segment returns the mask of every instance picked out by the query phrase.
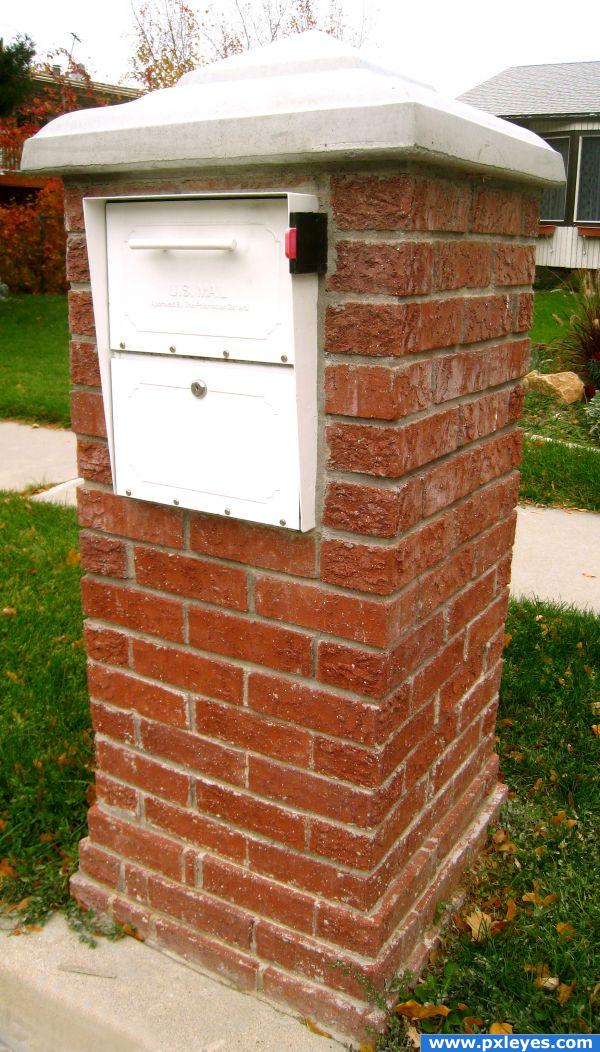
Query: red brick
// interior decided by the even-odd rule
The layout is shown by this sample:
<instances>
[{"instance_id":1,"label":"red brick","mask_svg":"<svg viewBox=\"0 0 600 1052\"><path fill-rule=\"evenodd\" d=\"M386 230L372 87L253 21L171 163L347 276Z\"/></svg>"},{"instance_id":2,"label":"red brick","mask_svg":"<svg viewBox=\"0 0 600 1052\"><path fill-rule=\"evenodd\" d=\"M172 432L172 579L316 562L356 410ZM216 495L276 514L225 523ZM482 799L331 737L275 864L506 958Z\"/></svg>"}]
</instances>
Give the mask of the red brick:
<instances>
[{"instance_id":1,"label":"red brick","mask_svg":"<svg viewBox=\"0 0 600 1052\"><path fill-rule=\"evenodd\" d=\"M491 297L477 297L464 300L465 318L462 341L467 344L491 339L510 333L513 327L512 316L512 306L510 297L505 295L499 295Z\"/></svg>"},{"instance_id":2,"label":"red brick","mask_svg":"<svg viewBox=\"0 0 600 1052\"><path fill-rule=\"evenodd\" d=\"M178 804L186 805L189 799L190 781L188 776L156 762L150 758L128 749L123 748L102 740L98 740L96 746L97 763L102 771L132 785Z\"/></svg>"},{"instance_id":3,"label":"red brick","mask_svg":"<svg viewBox=\"0 0 600 1052\"><path fill-rule=\"evenodd\" d=\"M506 618L508 599L508 592L504 591L493 604L472 623L469 628L467 645L469 654L478 654L489 641L497 630L503 626Z\"/></svg>"},{"instance_id":4,"label":"red brick","mask_svg":"<svg viewBox=\"0 0 600 1052\"><path fill-rule=\"evenodd\" d=\"M312 669L312 653L310 637L293 631L207 609L192 607L189 612L189 635L191 644L201 649L240 659L248 660L274 668L309 676Z\"/></svg>"},{"instance_id":5,"label":"red brick","mask_svg":"<svg viewBox=\"0 0 600 1052\"><path fill-rule=\"evenodd\" d=\"M314 537L234 520L227 520L211 516L197 515L191 519L190 545L192 549L210 555L272 570L309 577L316 575Z\"/></svg>"},{"instance_id":6,"label":"red brick","mask_svg":"<svg viewBox=\"0 0 600 1052\"><path fill-rule=\"evenodd\" d=\"M297 930L311 932L314 903L313 898L279 883L208 855L203 861L202 869L203 885L206 891L237 904L256 913L273 918Z\"/></svg>"},{"instance_id":7,"label":"red brick","mask_svg":"<svg viewBox=\"0 0 600 1052\"><path fill-rule=\"evenodd\" d=\"M115 739L132 744L135 740L135 725L133 715L110 707L92 698L90 704L93 730L99 734L103 734Z\"/></svg>"},{"instance_id":8,"label":"red brick","mask_svg":"<svg viewBox=\"0 0 600 1052\"><path fill-rule=\"evenodd\" d=\"M84 233L85 228L83 209L83 197L87 192L87 188L64 186L65 227L67 231Z\"/></svg>"},{"instance_id":9,"label":"red brick","mask_svg":"<svg viewBox=\"0 0 600 1052\"><path fill-rule=\"evenodd\" d=\"M480 447L476 449L468 449L445 461L437 467L430 468L425 476L424 485L424 494L423 515L428 516L445 507L477 488L480 484L480 474L481 452Z\"/></svg>"},{"instance_id":10,"label":"red brick","mask_svg":"<svg viewBox=\"0 0 600 1052\"><path fill-rule=\"evenodd\" d=\"M335 177L331 180L332 205L336 223L341 230L391 230L398 229L417 230L464 231L467 227L470 192L466 184L406 174L385 178L371 176Z\"/></svg>"},{"instance_id":11,"label":"red brick","mask_svg":"<svg viewBox=\"0 0 600 1052\"><path fill-rule=\"evenodd\" d=\"M516 522L516 513L513 512L508 518L500 522L492 529L478 539L476 544L475 569L476 574L481 574L491 565L511 550L513 544Z\"/></svg>"},{"instance_id":12,"label":"red brick","mask_svg":"<svg viewBox=\"0 0 600 1052\"><path fill-rule=\"evenodd\" d=\"M495 248L495 282L499 285L531 285L535 275L535 250L533 245L525 245L506 243L499 243Z\"/></svg>"},{"instance_id":13,"label":"red brick","mask_svg":"<svg viewBox=\"0 0 600 1052\"><path fill-rule=\"evenodd\" d=\"M491 282L491 247L485 243L461 241L451 241L449 242L438 242L435 247L435 288L440 291L463 288L484 287Z\"/></svg>"},{"instance_id":14,"label":"red brick","mask_svg":"<svg viewBox=\"0 0 600 1052\"><path fill-rule=\"evenodd\" d=\"M455 449L459 441L459 409L454 407L407 424L403 428L384 427L373 425L337 423L327 427L327 439L330 451L329 464L339 470L362 472L384 477L396 478Z\"/></svg>"},{"instance_id":15,"label":"red brick","mask_svg":"<svg viewBox=\"0 0 600 1052\"><path fill-rule=\"evenodd\" d=\"M107 436L102 395L81 391L71 391L71 422L72 430L76 433L90 436L103 437Z\"/></svg>"},{"instance_id":16,"label":"red brick","mask_svg":"<svg viewBox=\"0 0 600 1052\"><path fill-rule=\"evenodd\" d=\"M243 674L242 670L229 664L195 654L185 650L153 644L144 640L134 640L133 648L135 669L142 674L210 697L238 703L242 701L243 681Z\"/></svg>"},{"instance_id":17,"label":"red brick","mask_svg":"<svg viewBox=\"0 0 600 1052\"><path fill-rule=\"evenodd\" d=\"M70 236L67 241L66 264L66 271L67 281L72 282L88 282L90 277L86 243L85 237L78 237Z\"/></svg>"},{"instance_id":18,"label":"red brick","mask_svg":"<svg viewBox=\"0 0 600 1052\"><path fill-rule=\"evenodd\" d=\"M243 828L260 834L274 840L279 840L288 846L300 849L304 848L306 833L306 820L304 815L292 812L276 805L227 787L203 781L196 781L197 807L201 810Z\"/></svg>"},{"instance_id":19,"label":"red brick","mask_svg":"<svg viewBox=\"0 0 600 1052\"><path fill-rule=\"evenodd\" d=\"M68 294L69 318L70 332L80 336L95 336L95 328L91 293L87 291L75 291L71 290Z\"/></svg>"},{"instance_id":20,"label":"red brick","mask_svg":"<svg viewBox=\"0 0 600 1052\"><path fill-rule=\"evenodd\" d=\"M100 376L97 351L95 343L72 340L70 344L70 379L73 384L94 387L100 387Z\"/></svg>"},{"instance_id":21,"label":"red brick","mask_svg":"<svg viewBox=\"0 0 600 1052\"><path fill-rule=\"evenodd\" d=\"M353 1036L365 1037L372 1034L375 1022L381 1030L383 1023L375 1009L360 1005L355 1001L349 1001L340 994L303 980L269 966L262 975L262 988L267 997L294 1007L302 1015L311 1019L315 1017L325 1026L329 1025Z\"/></svg>"},{"instance_id":22,"label":"red brick","mask_svg":"<svg viewBox=\"0 0 600 1052\"><path fill-rule=\"evenodd\" d=\"M528 341L520 340L477 351L465 351L439 360L436 364L434 391L434 401L439 402L455 398L517 379L523 375L526 370L529 357L529 348Z\"/></svg>"},{"instance_id":23,"label":"red brick","mask_svg":"<svg viewBox=\"0 0 600 1052\"><path fill-rule=\"evenodd\" d=\"M493 600L494 592L494 575L490 573L469 584L467 588L448 605L447 616L449 633L453 635L463 627Z\"/></svg>"},{"instance_id":24,"label":"red brick","mask_svg":"<svg viewBox=\"0 0 600 1052\"><path fill-rule=\"evenodd\" d=\"M197 963L229 981L233 981L240 990L253 991L256 987L258 971L258 962L247 956L207 937L200 933L167 919L158 918L156 924L156 942L159 947L163 947L192 962Z\"/></svg>"},{"instance_id":25,"label":"red brick","mask_svg":"<svg viewBox=\"0 0 600 1052\"><path fill-rule=\"evenodd\" d=\"M80 540L81 566L89 573L111 577L124 578L128 577L126 545L121 541L113 538L101 536L86 532L81 532Z\"/></svg>"},{"instance_id":26,"label":"red brick","mask_svg":"<svg viewBox=\"0 0 600 1052\"><path fill-rule=\"evenodd\" d=\"M371 805L371 798L368 794L349 786L333 782L326 778L319 777L307 771L298 770L256 757L249 757L249 789L264 797L307 811L312 814L319 814L341 821L347 821L350 814L353 824L361 827L369 825Z\"/></svg>"},{"instance_id":27,"label":"red brick","mask_svg":"<svg viewBox=\"0 0 600 1052\"><path fill-rule=\"evenodd\" d=\"M382 698L388 693L392 686L388 656L340 644L321 641L318 647L317 670L317 678L322 682L374 698Z\"/></svg>"},{"instance_id":28,"label":"red brick","mask_svg":"<svg viewBox=\"0 0 600 1052\"><path fill-rule=\"evenodd\" d=\"M88 682L90 693L98 699L123 709L133 709L141 714L174 726L185 727L187 720L185 700L183 695L153 684L148 683L131 674L89 662L88 669Z\"/></svg>"},{"instance_id":29,"label":"red brick","mask_svg":"<svg viewBox=\"0 0 600 1052\"><path fill-rule=\"evenodd\" d=\"M313 767L317 772L350 782L354 785L370 788L378 788L382 780L382 767L381 754L340 741L316 737L314 743ZM352 812L346 809L346 817ZM341 787L335 786L336 791Z\"/></svg>"},{"instance_id":30,"label":"red brick","mask_svg":"<svg viewBox=\"0 0 600 1052\"><path fill-rule=\"evenodd\" d=\"M201 559L163 551L137 547L135 551L135 568L136 578L139 583L156 589L194 598L240 610L247 610L247 576L245 570Z\"/></svg>"},{"instance_id":31,"label":"red brick","mask_svg":"<svg viewBox=\"0 0 600 1052\"><path fill-rule=\"evenodd\" d=\"M457 543L462 543L480 533L492 524L505 517L514 507L516 500L516 477L512 475L507 479L498 480L461 504L456 510L455 519Z\"/></svg>"},{"instance_id":32,"label":"red brick","mask_svg":"<svg viewBox=\"0 0 600 1052\"><path fill-rule=\"evenodd\" d=\"M533 196L524 195L522 203L522 232L526 237L538 237L540 205L540 194Z\"/></svg>"},{"instance_id":33,"label":"red brick","mask_svg":"<svg viewBox=\"0 0 600 1052\"><path fill-rule=\"evenodd\" d=\"M215 776L236 785L245 785L245 759L240 751L215 742L208 741L197 735L181 729L174 729L155 722L142 721L140 728L142 746L150 754L157 756L188 769L210 776Z\"/></svg>"},{"instance_id":34,"label":"red brick","mask_svg":"<svg viewBox=\"0 0 600 1052\"><path fill-rule=\"evenodd\" d=\"M431 403L431 376L432 366L430 362L415 362L394 370L381 366L360 366L335 363L327 367L325 379L326 412L331 414L374 419L395 420L427 408Z\"/></svg>"},{"instance_id":35,"label":"red brick","mask_svg":"<svg viewBox=\"0 0 600 1052\"><path fill-rule=\"evenodd\" d=\"M160 800L147 798L145 802L146 821L188 843L213 850L220 854L237 861L243 862L246 857L246 839L243 834L218 821L197 813L179 808Z\"/></svg>"},{"instance_id":36,"label":"red brick","mask_svg":"<svg viewBox=\"0 0 600 1052\"><path fill-rule=\"evenodd\" d=\"M78 857L80 866L89 877L111 888L117 888L119 877L121 862L117 856L107 853L94 844L87 837L79 842L78 851Z\"/></svg>"},{"instance_id":37,"label":"red brick","mask_svg":"<svg viewBox=\"0 0 600 1052\"><path fill-rule=\"evenodd\" d=\"M82 582L82 593L84 613L89 616L118 624L174 641L181 641L183 637L183 627L182 606L178 602L126 587L111 584L85 577Z\"/></svg>"},{"instance_id":38,"label":"red brick","mask_svg":"<svg viewBox=\"0 0 600 1052\"><path fill-rule=\"evenodd\" d=\"M267 875L291 885L329 899L336 899L359 908L364 908L366 900L366 878L358 874L342 870L323 859L317 859L303 855L286 847L250 839L248 846L250 870Z\"/></svg>"},{"instance_id":39,"label":"red brick","mask_svg":"<svg viewBox=\"0 0 600 1052\"><path fill-rule=\"evenodd\" d=\"M432 284L433 245L422 242L409 241L393 244L387 244L382 242L340 241L337 246L335 271L328 280L328 288L344 292L404 296L430 293Z\"/></svg>"},{"instance_id":40,"label":"red brick","mask_svg":"<svg viewBox=\"0 0 600 1052\"><path fill-rule=\"evenodd\" d=\"M195 724L197 732L212 738L217 738L245 749L285 760L298 766L307 767L309 763L311 739L307 732L289 724L281 724L271 719L237 706L233 707L201 699L195 704Z\"/></svg>"},{"instance_id":41,"label":"red brick","mask_svg":"<svg viewBox=\"0 0 600 1052\"><path fill-rule=\"evenodd\" d=\"M344 990L357 997L364 996L364 988L350 968L338 967L344 964L342 953L288 929L280 928L270 921L259 920L256 930L256 948L259 957L280 965L290 972L299 972L309 978L313 978L335 988Z\"/></svg>"},{"instance_id":42,"label":"red brick","mask_svg":"<svg viewBox=\"0 0 600 1052\"><path fill-rule=\"evenodd\" d=\"M87 654L93 660L123 667L127 667L129 663L129 637L121 632L107 628L86 623L84 627L84 632Z\"/></svg>"},{"instance_id":43,"label":"red brick","mask_svg":"<svg viewBox=\"0 0 600 1052\"><path fill-rule=\"evenodd\" d=\"M395 485L392 489L381 489L370 486L339 482L330 482L326 492L323 519L325 525L357 533L378 537L394 537L419 521L422 514L422 479L414 477Z\"/></svg>"},{"instance_id":44,"label":"red brick","mask_svg":"<svg viewBox=\"0 0 600 1052\"><path fill-rule=\"evenodd\" d=\"M181 863L181 846L165 837L107 814L95 806L88 812L88 822L92 841L97 842L113 851L174 879L179 879Z\"/></svg>"},{"instance_id":45,"label":"red brick","mask_svg":"<svg viewBox=\"0 0 600 1052\"><path fill-rule=\"evenodd\" d=\"M459 343L463 312L463 301L459 298L441 300L427 300L422 302L387 305L354 303L328 308L325 325L325 348L327 352L394 357L444 347Z\"/></svg>"},{"instance_id":46,"label":"red brick","mask_svg":"<svg viewBox=\"0 0 600 1052\"><path fill-rule=\"evenodd\" d=\"M129 812L134 819L138 815L138 795L137 790L114 780L106 775L101 771L96 771L95 780L96 798L99 803L104 803L110 807Z\"/></svg>"},{"instance_id":47,"label":"red brick","mask_svg":"<svg viewBox=\"0 0 600 1052\"><path fill-rule=\"evenodd\" d=\"M515 303L515 323L514 327L517 332L523 332L528 333L532 327L533 321L534 295L530 293L521 293L514 297Z\"/></svg>"},{"instance_id":48,"label":"red brick","mask_svg":"<svg viewBox=\"0 0 600 1052\"><path fill-rule=\"evenodd\" d=\"M178 919L207 934L216 936L244 949L250 949L253 925L251 916L229 904L216 901L200 891L183 888L152 875L148 882L149 903L161 912Z\"/></svg>"},{"instance_id":49,"label":"red brick","mask_svg":"<svg viewBox=\"0 0 600 1052\"><path fill-rule=\"evenodd\" d=\"M86 479L112 485L112 479L108 449L106 443L77 438L77 452L78 474Z\"/></svg>"},{"instance_id":50,"label":"red brick","mask_svg":"<svg viewBox=\"0 0 600 1052\"><path fill-rule=\"evenodd\" d=\"M182 544L182 515L181 511L121 497L99 490L81 488L78 493L80 524L85 527L139 540L179 548Z\"/></svg>"},{"instance_id":51,"label":"red brick","mask_svg":"<svg viewBox=\"0 0 600 1052\"><path fill-rule=\"evenodd\" d=\"M476 233L517 235L521 233L521 195L517 191L488 188L477 188L474 193L471 217L471 230Z\"/></svg>"},{"instance_id":52,"label":"red brick","mask_svg":"<svg viewBox=\"0 0 600 1052\"><path fill-rule=\"evenodd\" d=\"M415 603L411 596L406 602L401 598L389 603L353 597L318 587L263 577L259 577L256 583L255 599L257 612L264 616L286 621L331 634L381 647L387 645L397 634L400 629L413 621Z\"/></svg>"},{"instance_id":53,"label":"red brick","mask_svg":"<svg viewBox=\"0 0 600 1052\"><path fill-rule=\"evenodd\" d=\"M509 422L509 396L506 391L496 393L486 394L460 406L461 430L462 444L466 444L502 428Z\"/></svg>"},{"instance_id":54,"label":"red brick","mask_svg":"<svg viewBox=\"0 0 600 1052\"><path fill-rule=\"evenodd\" d=\"M375 739L379 709L369 703L344 697L315 687L257 672L251 672L249 677L248 694L248 703L252 708L283 720L294 721L303 726L354 741L372 743Z\"/></svg>"},{"instance_id":55,"label":"red brick","mask_svg":"<svg viewBox=\"0 0 600 1052\"><path fill-rule=\"evenodd\" d=\"M427 616L442 603L455 593L471 580L473 569L473 553L470 547L459 549L453 553L441 564L424 577L421 586L421 603L420 610L421 616Z\"/></svg>"}]
</instances>

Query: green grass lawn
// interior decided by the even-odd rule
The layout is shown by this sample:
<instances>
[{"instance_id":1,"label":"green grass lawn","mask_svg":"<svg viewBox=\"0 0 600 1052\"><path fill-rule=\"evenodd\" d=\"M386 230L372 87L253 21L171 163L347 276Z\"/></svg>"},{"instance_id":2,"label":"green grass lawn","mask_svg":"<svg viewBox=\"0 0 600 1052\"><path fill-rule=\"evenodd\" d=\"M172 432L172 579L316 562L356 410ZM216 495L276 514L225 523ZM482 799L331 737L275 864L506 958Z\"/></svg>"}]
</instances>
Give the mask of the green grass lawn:
<instances>
[{"instance_id":1,"label":"green grass lawn","mask_svg":"<svg viewBox=\"0 0 600 1052\"><path fill-rule=\"evenodd\" d=\"M454 915L432 964L414 991L403 979L398 985L398 999L445 1006L451 1012L420 1023L422 1030L444 1032L487 1031L493 1022L510 1023L515 1033L559 1033L599 1031L600 1027L600 898L597 885L600 866L598 753L600 741L594 728L600 723L600 618L551 605L524 601L512 604L508 620L498 728L502 772L511 793L479 865L475 868L466 904ZM408 1047L405 1021L392 1014L390 1031L376 1047L387 1052ZM476 940L466 918L476 919L484 917Z\"/></svg>"},{"instance_id":2,"label":"green grass lawn","mask_svg":"<svg viewBox=\"0 0 600 1052\"><path fill-rule=\"evenodd\" d=\"M59 425L66 428L70 427L68 331L66 295L40 295L12 294L9 299L0 303L0 418Z\"/></svg>"},{"instance_id":3,"label":"green grass lawn","mask_svg":"<svg viewBox=\"0 0 600 1052\"><path fill-rule=\"evenodd\" d=\"M536 291L535 296L533 326L530 334L533 346L541 344L545 345L552 342L568 322L572 310L574 299L574 294L567 290L557 289L548 291L544 290Z\"/></svg>"},{"instance_id":4,"label":"green grass lawn","mask_svg":"<svg viewBox=\"0 0 600 1052\"><path fill-rule=\"evenodd\" d=\"M560 442L549 442L525 436L521 471L520 500L540 505L566 507L600 511L600 450L572 448Z\"/></svg>"},{"instance_id":5,"label":"green grass lawn","mask_svg":"<svg viewBox=\"0 0 600 1052\"><path fill-rule=\"evenodd\" d=\"M67 880L75 867L77 842L85 833L86 795L92 776L92 743L86 685L79 580L77 529L75 511L0 493L0 904L24 902L23 923L34 923L68 901Z\"/></svg>"}]
</instances>

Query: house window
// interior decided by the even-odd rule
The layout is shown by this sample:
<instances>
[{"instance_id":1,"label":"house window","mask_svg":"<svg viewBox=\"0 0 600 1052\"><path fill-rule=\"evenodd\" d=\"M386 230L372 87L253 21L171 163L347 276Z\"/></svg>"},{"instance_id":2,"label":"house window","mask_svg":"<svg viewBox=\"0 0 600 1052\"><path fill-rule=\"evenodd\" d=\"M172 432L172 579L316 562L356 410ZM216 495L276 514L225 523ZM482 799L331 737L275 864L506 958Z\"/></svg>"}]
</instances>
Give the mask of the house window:
<instances>
[{"instance_id":1,"label":"house window","mask_svg":"<svg viewBox=\"0 0 600 1052\"><path fill-rule=\"evenodd\" d=\"M583 136L581 140L579 170L579 175L576 213L578 221L600 222L600 136Z\"/></svg>"},{"instance_id":2,"label":"house window","mask_svg":"<svg viewBox=\"0 0 600 1052\"><path fill-rule=\"evenodd\" d=\"M562 222L565 218L566 186L545 189L542 195L540 217L542 221ZM548 137L547 143L562 156L566 172L568 171L569 151L569 138L552 139Z\"/></svg>"}]
</instances>

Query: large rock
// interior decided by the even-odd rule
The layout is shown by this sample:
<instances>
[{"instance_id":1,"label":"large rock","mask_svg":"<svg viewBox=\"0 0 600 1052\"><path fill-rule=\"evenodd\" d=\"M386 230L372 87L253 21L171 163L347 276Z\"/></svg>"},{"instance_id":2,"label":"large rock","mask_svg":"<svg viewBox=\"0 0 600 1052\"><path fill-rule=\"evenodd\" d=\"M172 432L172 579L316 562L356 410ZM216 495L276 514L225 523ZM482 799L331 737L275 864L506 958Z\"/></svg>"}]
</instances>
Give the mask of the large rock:
<instances>
[{"instance_id":1,"label":"large rock","mask_svg":"<svg viewBox=\"0 0 600 1052\"><path fill-rule=\"evenodd\" d=\"M550 396L563 403L570 404L582 400L584 393L584 384L576 373L568 371L551 374L543 374L535 370L525 376L524 385L526 390L532 390Z\"/></svg>"}]
</instances>

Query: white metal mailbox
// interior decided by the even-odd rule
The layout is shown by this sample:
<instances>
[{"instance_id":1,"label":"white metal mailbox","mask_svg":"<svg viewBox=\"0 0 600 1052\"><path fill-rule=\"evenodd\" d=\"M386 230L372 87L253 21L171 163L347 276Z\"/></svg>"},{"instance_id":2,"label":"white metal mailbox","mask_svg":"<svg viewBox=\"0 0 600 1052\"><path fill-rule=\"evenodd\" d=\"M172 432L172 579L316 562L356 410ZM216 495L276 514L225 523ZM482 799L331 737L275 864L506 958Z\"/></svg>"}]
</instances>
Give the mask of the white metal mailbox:
<instances>
[{"instance_id":1,"label":"white metal mailbox","mask_svg":"<svg viewBox=\"0 0 600 1052\"><path fill-rule=\"evenodd\" d=\"M103 394L115 492L127 496L306 531L314 527L317 426L316 386L318 273L325 268L324 220L312 195L277 192L262 194L134 198L87 198L84 207Z\"/></svg>"}]
</instances>

